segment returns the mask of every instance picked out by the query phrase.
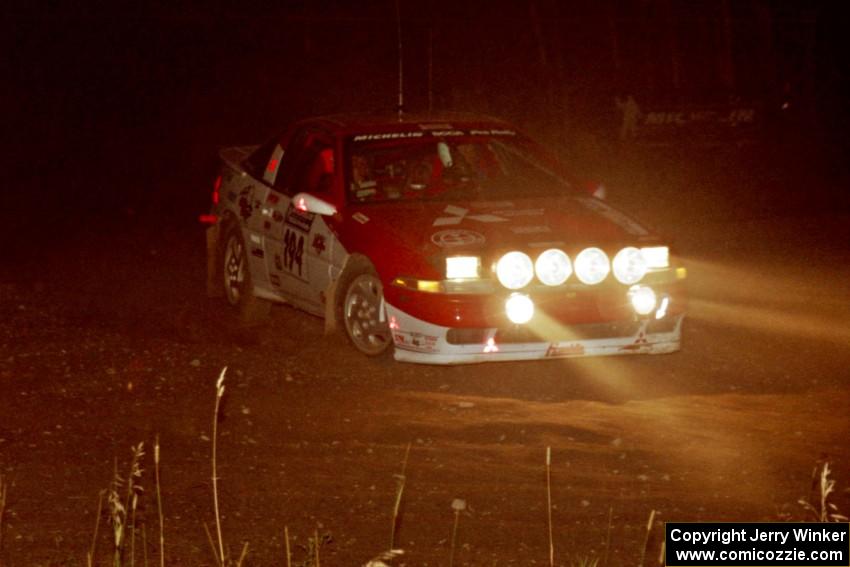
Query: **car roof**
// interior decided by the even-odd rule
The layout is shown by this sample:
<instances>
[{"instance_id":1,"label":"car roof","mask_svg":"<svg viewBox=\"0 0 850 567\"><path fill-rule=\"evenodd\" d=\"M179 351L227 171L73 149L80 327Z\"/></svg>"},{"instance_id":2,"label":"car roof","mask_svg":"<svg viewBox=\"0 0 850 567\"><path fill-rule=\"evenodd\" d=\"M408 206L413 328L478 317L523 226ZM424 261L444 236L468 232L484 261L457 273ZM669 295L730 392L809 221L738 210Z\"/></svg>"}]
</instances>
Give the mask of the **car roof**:
<instances>
[{"instance_id":1,"label":"car roof","mask_svg":"<svg viewBox=\"0 0 850 567\"><path fill-rule=\"evenodd\" d=\"M442 112L438 114L411 114L405 113L400 116L396 113L354 113L330 115L306 119L299 122L301 126L313 124L341 135L378 132L399 132L403 131L465 128L514 128L511 124L503 120L479 114L456 112Z\"/></svg>"}]
</instances>

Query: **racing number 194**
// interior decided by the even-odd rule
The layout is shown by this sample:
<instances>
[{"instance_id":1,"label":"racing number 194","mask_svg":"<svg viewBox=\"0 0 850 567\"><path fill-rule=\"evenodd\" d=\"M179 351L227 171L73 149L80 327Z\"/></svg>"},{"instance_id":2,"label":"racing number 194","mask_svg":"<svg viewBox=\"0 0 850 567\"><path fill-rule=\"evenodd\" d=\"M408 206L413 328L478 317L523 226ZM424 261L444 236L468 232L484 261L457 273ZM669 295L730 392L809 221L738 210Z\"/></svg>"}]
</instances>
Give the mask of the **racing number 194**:
<instances>
[{"instance_id":1,"label":"racing number 194","mask_svg":"<svg viewBox=\"0 0 850 567\"><path fill-rule=\"evenodd\" d=\"M304 246L304 236L297 234L294 230L287 229L284 236L284 267L292 273L297 264L297 272L299 276L302 274L302 262Z\"/></svg>"}]
</instances>

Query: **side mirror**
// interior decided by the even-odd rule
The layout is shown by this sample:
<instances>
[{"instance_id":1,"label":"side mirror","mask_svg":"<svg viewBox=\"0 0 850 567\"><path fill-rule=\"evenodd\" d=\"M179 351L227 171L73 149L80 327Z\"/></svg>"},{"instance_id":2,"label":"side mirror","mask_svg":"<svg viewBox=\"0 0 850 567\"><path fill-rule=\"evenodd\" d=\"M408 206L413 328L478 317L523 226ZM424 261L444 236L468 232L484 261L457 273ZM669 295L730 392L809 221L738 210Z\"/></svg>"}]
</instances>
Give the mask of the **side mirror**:
<instances>
[{"instance_id":1,"label":"side mirror","mask_svg":"<svg viewBox=\"0 0 850 567\"><path fill-rule=\"evenodd\" d=\"M338 212L335 206L311 194L302 192L295 195L292 200L293 205L297 210L305 212L313 213L325 216L332 216Z\"/></svg>"}]
</instances>

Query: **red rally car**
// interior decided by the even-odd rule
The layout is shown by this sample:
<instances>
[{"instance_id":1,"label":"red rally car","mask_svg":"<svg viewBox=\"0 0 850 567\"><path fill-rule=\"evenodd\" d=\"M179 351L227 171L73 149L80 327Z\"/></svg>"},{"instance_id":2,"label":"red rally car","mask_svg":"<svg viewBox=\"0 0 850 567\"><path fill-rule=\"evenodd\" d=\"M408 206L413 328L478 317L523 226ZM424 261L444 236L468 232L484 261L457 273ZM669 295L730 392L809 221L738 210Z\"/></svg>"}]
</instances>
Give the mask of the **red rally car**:
<instances>
[{"instance_id":1,"label":"red rally car","mask_svg":"<svg viewBox=\"0 0 850 567\"><path fill-rule=\"evenodd\" d=\"M326 328L343 327L353 346L369 356L392 350L396 360L440 364L640 353L667 353L679 350L685 307L684 268L677 266L666 242L637 221L578 187L555 157L506 122L472 115L449 114L437 116L336 115L302 121L263 145L223 149L221 173L215 181L212 213L207 215L208 293L224 297L245 322L264 318L272 302L284 302L326 319Z\"/></svg>"}]
</instances>

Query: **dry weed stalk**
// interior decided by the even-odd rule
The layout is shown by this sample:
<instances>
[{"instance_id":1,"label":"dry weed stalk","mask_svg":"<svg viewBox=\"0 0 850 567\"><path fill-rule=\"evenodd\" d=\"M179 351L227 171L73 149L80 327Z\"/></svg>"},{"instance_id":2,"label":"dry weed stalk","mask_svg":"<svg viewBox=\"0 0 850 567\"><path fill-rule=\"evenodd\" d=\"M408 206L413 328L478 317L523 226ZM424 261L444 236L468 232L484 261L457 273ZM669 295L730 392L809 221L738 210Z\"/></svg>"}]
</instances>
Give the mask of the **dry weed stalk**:
<instances>
[{"instance_id":1,"label":"dry weed stalk","mask_svg":"<svg viewBox=\"0 0 850 567\"><path fill-rule=\"evenodd\" d=\"M801 499L797 502L814 517L815 521L822 522L844 522L849 521L847 517L840 513L836 505L829 501L830 497L835 490L835 481L830 478L831 471L829 461L823 461L822 463L818 463L813 471L812 478L812 488L809 501ZM817 501L816 505L812 504L813 499L816 491Z\"/></svg>"},{"instance_id":2,"label":"dry weed stalk","mask_svg":"<svg viewBox=\"0 0 850 567\"><path fill-rule=\"evenodd\" d=\"M7 497L7 492L8 488L3 476L0 473L0 554L2 554L3 546L3 536L4 516L6 507Z\"/></svg>"},{"instance_id":3,"label":"dry weed stalk","mask_svg":"<svg viewBox=\"0 0 850 567\"><path fill-rule=\"evenodd\" d=\"M87 567L92 567L95 553L100 520L102 511L103 498L106 493L106 490L99 491L97 511L96 512L95 525L90 549L87 553L86 560Z\"/></svg>"},{"instance_id":4,"label":"dry weed stalk","mask_svg":"<svg viewBox=\"0 0 850 567\"><path fill-rule=\"evenodd\" d=\"M547 445L546 454L546 471L547 493L547 504L548 526L549 548L549 563L550 567L554 567L554 546L553 537L552 514L551 481L551 447Z\"/></svg>"},{"instance_id":5,"label":"dry weed stalk","mask_svg":"<svg viewBox=\"0 0 850 567\"><path fill-rule=\"evenodd\" d=\"M363 567L389 567L388 562L390 562L404 554L403 549L392 549L387 551L386 551L368 561Z\"/></svg>"},{"instance_id":6,"label":"dry weed stalk","mask_svg":"<svg viewBox=\"0 0 850 567\"><path fill-rule=\"evenodd\" d=\"M288 526L285 526L284 531L285 543L286 563L286 567L291 567L291 557L290 540L289 535Z\"/></svg>"},{"instance_id":7,"label":"dry weed stalk","mask_svg":"<svg viewBox=\"0 0 850 567\"><path fill-rule=\"evenodd\" d=\"M227 368L226 365L222 370L216 384L216 398L215 402L212 435L212 478L214 509L218 546L217 563L222 567L225 565L226 561L221 525L218 492L217 457L217 426L219 415L220 403L225 390L224 381Z\"/></svg>"},{"instance_id":8,"label":"dry weed stalk","mask_svg":"<svg viewBox=\"0 0 850 567\"><path fill-rule=\"evenodd\" d=\"M605 550L603 562L603 567L607 567L608 565L609 552L610 548L610 543L612 528L613 506L609 506L608 520L607 524L606 537Z\"/></svg>"},{"instance_id":9,"label":"dry weed stalk","mask_svg":"<svg viewBox=\"0 0 850 567\"><path fill-rule=\"evenodd\" d=\"M457 532L458 530L460 513L466 509L466 502L462 499L454 499L451 506L454 512L454 519L452 532L450 554L449 563L449 567L453 567L453 564L456 546Z\"/></svg>"},{"instance_id":10,"label":"dry weed stalk","mask_svg":"<svg viewBox=\"0 0 850 567\"><path fill-rule=\"evenodd\" d=\"M154 450L155 480L157 499L157 503L159 522L159 547L160 567L165 567L164 525L164 516L162 504L159 466L160 464L160 451L159 436L157 435L155 439ZM147 549L144 551L147 553ZM147 558L146 563L147 566Z\"/></svg>"},{"instance_id":11,"label":"dry weed stalk","mask_svg":"<svg viewBox=\"0 0 850 567\"><path fill-rule=\"evenodd\" d=\"M395 476L397 483L397 489L393 512L390 543L389 550L395 549L395 539L398 523L399 513L404 489L406 481L406 469L411 447L411 443L408 443L403 461L401 473Z\"/></svg>"},{"instance_id":12,"label":"dry weed stalk","mask_svg":"<svg viewBox=\"0 0 850 567\"><path fill-rule=\"evenodd\" d=\"M113 528L113 543L114 547L113 560L114 567L121 567L126 540L126 532L128 525L128 513L131 513L131 521L134 521L134 512L138 496L144 489L137 481L142 475L141 461L144 456L144 443L140 441L138 445L131 447L132 459L131 457L130 471L126 480L122 478L118 472L116 459L114 463L114 472L107 499ZM119 492L126 482L126 494L123 501Z\"/></svg>"},{"instance_id":13,"label":"dry weed stalk","mask_svg":"<svg viewBox=\"0 0 850 567\"><path fill-rule=\"evenodd\" d=\"M640 567L644 567L647 550L649 545L651 532L653 527L656 511L652 509L648 519L644 543L641 555L640 563Z\"/></svg>"}]
</instances>

